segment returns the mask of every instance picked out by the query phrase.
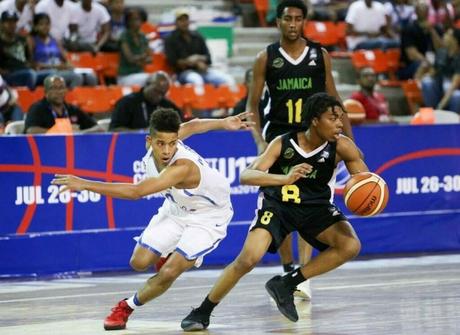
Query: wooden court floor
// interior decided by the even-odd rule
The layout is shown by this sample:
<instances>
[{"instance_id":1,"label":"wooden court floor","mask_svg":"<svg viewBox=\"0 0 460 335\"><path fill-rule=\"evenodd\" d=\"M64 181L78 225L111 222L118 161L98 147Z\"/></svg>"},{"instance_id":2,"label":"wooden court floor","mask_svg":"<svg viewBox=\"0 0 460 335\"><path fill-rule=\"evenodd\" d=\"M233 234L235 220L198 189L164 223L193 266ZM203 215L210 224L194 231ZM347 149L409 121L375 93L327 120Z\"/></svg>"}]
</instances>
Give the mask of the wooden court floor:
<instances>
[{"instance_id":1,"label":"wooden court floor","mask_svg":"<svg viewBox=\"0 0 460 335\"><path fill-rule=\"evenodd\" d=\"M242 335L246 334L359 335L407 334L414 335L460 335L460 255L443 255L419 257L354 261L330 273L314 279L312 283L313 297L311 302L295 301L301 319L296 323L290 322L280 314L264 289L264 282L279 271L280 267L259 267L241 281L238 285L214 311L209 330L194 334L229 334ZM41 335L154 334L184 334L180 327L180 322L193 306L197 306L206 294L221 270L191 271L183 275L164 295L135 311L131 317L126 330L107 332L103 330L103 319L117 301L130 295L148 278L149 274L128 274L112 276L83 276L79 278L39 281L0 281L0 335Z\"/></svg>"}]
</instances>

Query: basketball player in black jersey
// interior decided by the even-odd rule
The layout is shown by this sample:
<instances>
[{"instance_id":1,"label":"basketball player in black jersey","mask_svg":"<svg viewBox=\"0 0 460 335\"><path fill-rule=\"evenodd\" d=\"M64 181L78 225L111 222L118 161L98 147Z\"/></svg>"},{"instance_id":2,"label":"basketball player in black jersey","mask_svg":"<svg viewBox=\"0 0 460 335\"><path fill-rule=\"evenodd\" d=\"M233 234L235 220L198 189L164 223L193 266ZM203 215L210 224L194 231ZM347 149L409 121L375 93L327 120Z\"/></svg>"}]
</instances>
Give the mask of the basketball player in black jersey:
<instances>
[{"instance_id":1,"label":"basketball player in black jersey","mask_svg":"<svg viewBox=\"0 0 460 335\"><path fill-rule=\"evenodd\" d=\"M315 93L324 92L336 97L340 101L332 75L330 57L327 51L318 44L303 37L303 32L307 11L304 1L300 0L284 0L277 6L277 25L280 31L280 41L271 44L257 55L253 68L253 80L248 99L246 111L252 111L256 125L253 130L253 134L259 154L263 152L268 144L277 136L292 130L299 129L302 122L301 109L307 98ZM289 235L279 250L280 257L285 271L293 270L292 239ZM260 116L257 112L259 103L265 84L267 85L270 97L270 109L264 120L265 125L262 132ZM307 263L311 256L312 247L299 238L299 261L301 265ZM297 295L304 298L309 299L311 294L309 282L305 282L298 288ZM350 124L346 115L343 120L344 132L348 137L353 138Z\"/></svg>"},{"instance_id":2,"label":"basketball player in black jersey","mask_svg":"<svg viewBox=\"0 0 460 335\"><path fill-rule=\"evenodd\" d=\"M360 250L360 243L352 227L340 210L332 203L334 171L339 161L343 161L351 175L369 170L362 159L359 150L352 140L342 134L345 114L339 101L325 93L317 93L308 99L303 109L305 130L296 130L275 138L268 147L240 176L242 184L261 186L258 210L242 250L236 259L226 267L209 294L198 308L194 309L182 322L181 327L185 330L194 330L205 329L209 324L209 317L214 308L245 274L252 270L267 251L275 252L287 235L296 230L301 237L321 251L319 255L306 264L282 277L276 276L268 281L265 287L276 303L280 312L293 322L298 320L293 294L298 284L308 279L334 269L356 256Z\"/></svg>"}]
</instances>

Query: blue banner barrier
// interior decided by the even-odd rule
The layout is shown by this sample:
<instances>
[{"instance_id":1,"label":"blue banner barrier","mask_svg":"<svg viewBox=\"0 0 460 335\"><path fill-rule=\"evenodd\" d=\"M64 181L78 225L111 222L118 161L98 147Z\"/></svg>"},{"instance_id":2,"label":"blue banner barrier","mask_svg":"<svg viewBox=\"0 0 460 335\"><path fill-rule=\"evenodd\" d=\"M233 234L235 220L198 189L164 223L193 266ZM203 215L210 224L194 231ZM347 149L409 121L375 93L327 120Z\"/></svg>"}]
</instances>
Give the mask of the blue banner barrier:
<instances>
[{"instance_id":1,"label":"blue banner barrier","mask_svg":"<svg viewBox=\"0 0 460 335\"><path fill-rule=\"evenodd\" d=\"M127 182L138 181L145 177L141 161L144 154L145 134L100 134L96 135L0 137L0 186L0 277L44 275L69 272L121 270L128 269L128 263L134 244L133 238L142 231L163 200L155 195L134 202L108 198L87 191L59 193L59 187L49 183L55 173L71 173L87 178L109 181ZM460 135L459 125L437 125L433 126L368 126L354 128L355 139L362 150L370 170L380 174L388 183L390 198L387 208L382 214L371 218L348 216L363 243L362 255L390 253L460 251ZM239 185L239 174L255 157L255 147L249 132L212 132L191 137L186 142L229 179L232 187L232 198L235 214L226 238L216 250L205 258L206 265L221 265L230 262L237 254L243 243L256 206L257 187ZM349 176L342 166L337 177L337 190L336 203L347 213L341 197L341 189ZM278 255L267 255L263 261L270 262L278 259Z\"/></svg>"}]
</instances>

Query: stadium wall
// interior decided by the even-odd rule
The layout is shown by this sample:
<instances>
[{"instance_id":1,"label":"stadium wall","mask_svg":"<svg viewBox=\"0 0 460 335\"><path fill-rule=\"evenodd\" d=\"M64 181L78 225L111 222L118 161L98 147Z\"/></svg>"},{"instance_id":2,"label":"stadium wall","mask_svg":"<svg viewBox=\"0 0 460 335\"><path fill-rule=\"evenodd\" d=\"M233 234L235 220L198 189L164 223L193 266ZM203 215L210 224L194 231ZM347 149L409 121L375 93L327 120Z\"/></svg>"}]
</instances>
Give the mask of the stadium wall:
<instances>
[{"instance_id":1,"label":"stadium wall","mask_svg":"<svg viewBox=\"0 0 460 335\"><path fill-rule=\"evenodd\" d=\"M70 173L89 178L108 181L130 182L142 180L145 174L140 160L145 153L144 144L146 134L96 134L98 135L0 137L0 278L59 275L73 275L84 272L121 271L129 269L128 261L135 243L133 237L139 235L163 200L155 196L135 201L112 199L88 192L58 193L59 189L49 183L55 173ZM406 126L379 126L357 126L354 131L356 141L362 150L370 170L381 175L389 185L390 199L386 210L378 216L369 218L348 215L362 242L362 255L437 252L460 252L460 125ZM256 206L257 188L239 185L239 174L255 158L256 150L249 132L226 132L220 131L195 136L185 141L230 180L232 188L232 197L235 213L226 238L216 250L205 258L204 265L223 265L233 260L242 246ZM340 165L337 177L336 203L349 215L342 201L341 191L348 177L344 167ZM278 255L266 255L264 262L278 261Z\"/></svg>"}]
</instances>

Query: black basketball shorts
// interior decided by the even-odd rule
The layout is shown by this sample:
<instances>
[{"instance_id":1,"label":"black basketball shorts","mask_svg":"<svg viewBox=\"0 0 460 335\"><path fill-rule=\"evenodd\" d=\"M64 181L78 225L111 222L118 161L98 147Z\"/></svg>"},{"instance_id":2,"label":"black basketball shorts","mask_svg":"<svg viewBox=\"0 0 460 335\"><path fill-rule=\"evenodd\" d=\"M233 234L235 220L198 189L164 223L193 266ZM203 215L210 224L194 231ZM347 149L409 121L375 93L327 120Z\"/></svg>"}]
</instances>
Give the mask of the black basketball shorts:
<instances>
[{"instance_id":1,"label":"black basketball shorts","mask_svg":"<svg viewBox=\"0 0 460 335\"><path fill-rule=\"evenodd\" d=\"M256 216L250 229L261 228L269 231L273 239L268 251L272 253L275 253L288 234L296 230L302 238L312 246L320 251L326 250L329 246L316 239L318 235L332 225L340 221L348 221L344 214L333 204L323 204L301 205L286 203L264 197L261 206L256 212Z\"/></svg>"}]
</instances>

